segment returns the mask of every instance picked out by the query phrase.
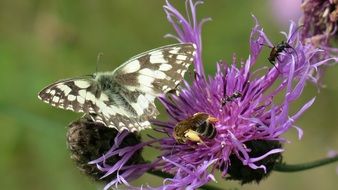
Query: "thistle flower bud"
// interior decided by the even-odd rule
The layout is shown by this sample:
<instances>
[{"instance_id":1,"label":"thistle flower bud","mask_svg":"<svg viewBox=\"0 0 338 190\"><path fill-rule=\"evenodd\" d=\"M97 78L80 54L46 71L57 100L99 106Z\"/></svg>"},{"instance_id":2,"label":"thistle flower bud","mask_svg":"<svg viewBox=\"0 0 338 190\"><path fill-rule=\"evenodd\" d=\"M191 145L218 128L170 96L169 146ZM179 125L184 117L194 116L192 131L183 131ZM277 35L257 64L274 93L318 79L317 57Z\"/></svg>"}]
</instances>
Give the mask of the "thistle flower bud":
<instances>
[{"instance_id":1,"label":"thistle flower bud","mask_svg":"<svg viewBox=\"0 0 338 190\"><path fill-rule=\"evenodd\" d=\"M319 0L304 0L301 7L304 13L302 19L302 23L304 26L302 37L308 42L310 42L317 46L330 46L329 41L337 36L338 16L338 4L337 0L325 0L327 1Z\"/></svg>"},{"instance_id":2,"label":"thistle flower bud","mask_svg":"<svg viewBox=\"0 0 338 190\"><path fill-rule=\"evenodd\" d=\"M87 175L96 181L101 180L104 182L108 182L115 178L115 174L102 179L100 178L105 174L98 169L96 165L89 164L87 163L103 155L113 146L115 137L116 137L118 133L117 129L109 128L100 123L93 122L89 117L83 117L69 124L67 134L67 145L71 153L71 159L74 160L79 170ZM120 145L120 149L127 146L132 146L140 143L141 139L139 135L135 133L129 133ZM129 160L126 165L131 164L143 162L143 159L141 153L141 149L135 153ZM113 165L121 159L118 155L107 158L105 163L109 165Z\"/></svg>"},{"instance_id":3,"label":"thistle flower bud","mask_svg":"<svg viewBox=\"0 0 338 190\"><path fill-rule=\"evenodd\" d=\"M233 154L230 157L230 162L228 170L228 175L227 179L235 180L239 180L242 185L248 183L254 182L258 183L264 178L268 177L274 167L276 163L281 163L282 159L281 153L275 153L277 154L272 154L257 162L257 164L264 165L265 167L265 171L262 169L253 169L247 165L243 165L243 161L239 160L237 156ZM249 156L254 158L259 156L274 149L281 148L281 143L277 141L257 140L251 140L253 141L248 141L244 143L247 149L250 149Z\"/></svg>"}]
</instances>

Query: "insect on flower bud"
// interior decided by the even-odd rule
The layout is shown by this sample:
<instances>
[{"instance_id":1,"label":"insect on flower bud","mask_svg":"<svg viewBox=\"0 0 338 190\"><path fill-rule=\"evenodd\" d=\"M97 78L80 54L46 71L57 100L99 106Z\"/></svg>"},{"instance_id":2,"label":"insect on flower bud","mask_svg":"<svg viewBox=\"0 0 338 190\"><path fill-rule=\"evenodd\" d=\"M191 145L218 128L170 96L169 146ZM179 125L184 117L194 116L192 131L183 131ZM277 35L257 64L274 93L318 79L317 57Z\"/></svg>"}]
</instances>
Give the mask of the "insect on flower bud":
<instances>
[{"instance_id":1,"label":"insect on flower bud","mask_svg":"<svg viewBox=\"0 0 338 190\"><path fill-rule=\"evenodd\" d=\"M110 182L116 175L111 175L105 178L99 179L105 174L99 170L95 164L92 165L87 163L93 160L98 158L103 155L113 146L115 137L117 136L118 132L115 128L109 128L100 123L93 122L89 117L83 117L69 124L67 135L67 144L69 149L71 153L71 159L74 160L79 170L87 175L96 181ZM141 137L136 133L129 133L124 139L119 147L122 148L128 146L132 146L137 144L141 142ZM141 153L142 150L139 150L133 155L126 165L138 163L143 162L143 159ZM109 165L113 165L120 160L120 156L114 156L107 158L105 163Z\"/></svg>"},{"instance_id":2,"label":"insect on flower bud","mask_svg":"<svg viewBox=\"0 0 338 190\"><path fill-rule=\"evenodd\" d=\"M281 163L282 159L281 153L277 153L268 156L265 158L257 162L256 165L264 165L266 168L266 172L262 169L253 169L248 166L244 165L241 160L239 160L237 156L233 154L230 156L230 160L231 164L229 165L228 172L229 175L227 179L235 180L239 180L242 185L248 183L254 182L259 183L262 179L267 177L271 172L274 167L276 163ZM257 140L252 140L244 143L248 149L252 149L249 155L251 158L258 157L273 149L281 148L281 144L277 141Z\"/></svg>"}]
</instances>

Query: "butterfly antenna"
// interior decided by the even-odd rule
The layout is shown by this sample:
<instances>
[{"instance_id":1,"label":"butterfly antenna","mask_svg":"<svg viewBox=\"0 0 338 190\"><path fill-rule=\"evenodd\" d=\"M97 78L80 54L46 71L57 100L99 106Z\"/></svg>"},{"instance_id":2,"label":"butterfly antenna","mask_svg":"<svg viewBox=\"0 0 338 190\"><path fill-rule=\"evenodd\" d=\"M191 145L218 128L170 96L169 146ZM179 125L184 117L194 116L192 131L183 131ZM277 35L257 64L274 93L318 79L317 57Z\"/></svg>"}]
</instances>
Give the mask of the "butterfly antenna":
<instances>
[{"instance_id":1,"label":"butterfly antenna","mask_svg":"<svg viewBox=\"0 0 338 190\"><path fill-rule=\"evenodd\" d=\"M100 62L103 55L103 52L99 52L97 56L96 68L95 75L98 73L98 66Z\"/></svg>"}]
</instances>

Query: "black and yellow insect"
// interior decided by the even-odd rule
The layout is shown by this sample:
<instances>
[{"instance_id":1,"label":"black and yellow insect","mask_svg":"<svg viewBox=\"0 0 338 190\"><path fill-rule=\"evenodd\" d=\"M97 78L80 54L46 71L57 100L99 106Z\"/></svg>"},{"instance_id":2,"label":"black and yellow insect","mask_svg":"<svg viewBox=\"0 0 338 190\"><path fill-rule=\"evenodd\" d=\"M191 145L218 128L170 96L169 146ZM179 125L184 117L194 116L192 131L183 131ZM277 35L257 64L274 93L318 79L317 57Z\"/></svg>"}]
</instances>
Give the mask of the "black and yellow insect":
<instances>
[{"instance_id":1,"label":"black and yellow insect","mask_svg":"<svg viewBox=\"0 0 338 190\"><path fill-rule=\"evenodd\" d=\"M188 118L177 123L175 127L174 126L173 136L177 142L182 144L188 142L186 141L190 141L204 144L203 139L212 139L216 136L217 132L215 125L218 121L218 119L206 113L202 112L197 112L199 113L196 113L192 116Z\"/></svg>"}]
</instances>

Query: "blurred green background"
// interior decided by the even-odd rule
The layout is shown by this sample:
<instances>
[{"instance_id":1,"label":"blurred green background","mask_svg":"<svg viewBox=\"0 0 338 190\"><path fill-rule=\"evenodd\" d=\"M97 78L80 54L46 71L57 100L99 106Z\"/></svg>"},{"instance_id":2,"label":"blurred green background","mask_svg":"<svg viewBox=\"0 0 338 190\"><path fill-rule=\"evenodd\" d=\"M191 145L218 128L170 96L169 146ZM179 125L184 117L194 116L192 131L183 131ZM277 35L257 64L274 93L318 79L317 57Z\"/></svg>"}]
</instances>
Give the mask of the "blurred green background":
<instances>
[{"instance_id":1,"label":"blurred green background","mask_svg":"<svg viewBox=\"0 0 338 190\"><path fill-rule=\"evenodd\" d=\"M164 39L162 35L173 31L167 21L162 8L164 1L154 0L104 0L100 1L90 0L27 0L0 0L0 119L0 189L19 190L38 190L42 189L55 190L78 190L101 189L102 185L96 184L80 173L69 158L65 137L67 124L82 115L57 109L37 100L37 92L50 83L60 79L94 73L96 65L96 58L99 52L103 52L102 62L99 66L100 71L111 70L130 57L140 52L174 42L170 39ZM221 59L230 61L233 53L242 58L247 58L249 33L254 23L251 14L256 15L267 33L275 43L283 39L279 31L288 29L274 18L271 2L262 0L252 1L224 1L219 0L207 2L198 9L199 17L212 17L213 21L204 24L203 37L204 47L203 56L207 72L212 75L215 70L215 62ZM331 67L327 72L323 80L327 87L319 91L313 86L309 84L297 106L317 95L316 103L296 123L304 129L304 137L300 142L294 129L285 135L292 142L285 146L284 159L290 163L306 162L326 156L329 150L338 150L338 99L337 67ZM236 182L225 181L218 177L218 186L228 190L236 188L245 190L260 189L264 190L273 189L277 190L292 189L336 189L338 185L337 164L332 164L327 166L299 173L274 173L266 180L257 185L256 184L241 186ZM160 179L150 175L144 175L137 183L159 181ZM261 66L267 66L266 58L270 50L266 49L261 58ZM173 0L174 4L184 11L184 1Z\"/></svg>"}]
</instances>

